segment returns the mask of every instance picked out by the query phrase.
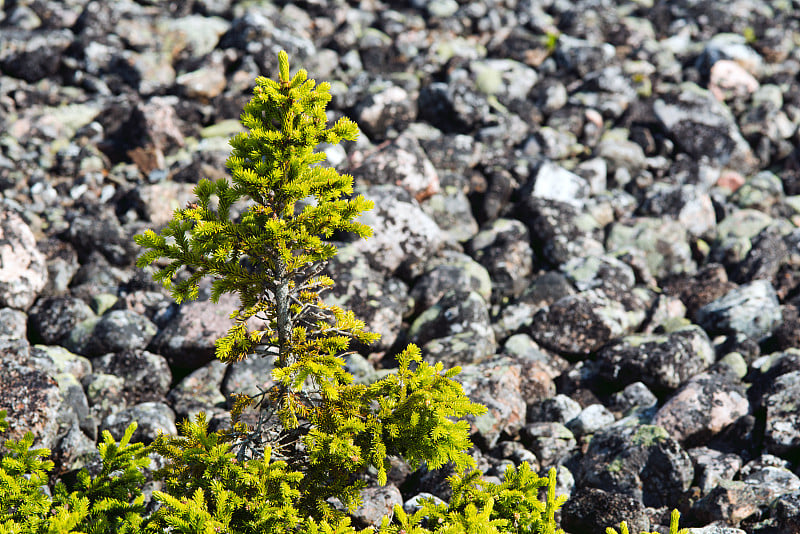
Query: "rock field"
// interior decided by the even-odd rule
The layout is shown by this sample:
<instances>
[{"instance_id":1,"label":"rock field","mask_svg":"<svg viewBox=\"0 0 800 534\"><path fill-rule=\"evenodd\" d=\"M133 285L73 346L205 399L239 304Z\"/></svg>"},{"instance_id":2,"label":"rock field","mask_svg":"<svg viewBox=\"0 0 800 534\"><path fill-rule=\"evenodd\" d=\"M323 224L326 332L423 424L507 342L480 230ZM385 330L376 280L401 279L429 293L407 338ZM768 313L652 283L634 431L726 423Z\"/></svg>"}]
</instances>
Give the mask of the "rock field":
<instances>
[{"instance_id":1,"label":"rock field","mask_svg":"<svg viewBox=\"0 0 800 534\"><path fill-rule=\"evenodd\" d=\"M100 430L119 436L131 420L139 421L138 439L146 440L203 410L223 422L232 392L253 392L269 378L269 360L248 360L229 367L213 360L213 342L227 329L234 296L215 306L206 297L179 306L134 263L139 252L131 236L166 224L174 209L189 202L197 179L224 177L229 137L241 129L237 120L257 75L274 76L279 49L318 80L332 81L331 120L347 114L363 131L358 141L324 148L330 164L355 176L357 188L377 204L362 220L376 231L368 241L339 241L340 253L326 268L338 283L330 297L363 318L383 339L349 360L349 370L365 381L393 366L392 356L409 342L420 344L427 359L461 366L465 392L490 410L474 423L475 458L489 477L525 460L541 472L557 465L560 492L572 495L560 514L563 528L571 534L595 533L626 519L632 531L664 530L673 507L695 534L800 534L800 47L800 3L795 0L404 0L272 0L0 0L0 408L9 410L12 438L33 429L40 445L52 448L60 473L91 464ZM388 486L370 489L355 521L363 526L424 491L444 498L441 473L413 473L398 461Z\"/></svg>"}]
</instances>

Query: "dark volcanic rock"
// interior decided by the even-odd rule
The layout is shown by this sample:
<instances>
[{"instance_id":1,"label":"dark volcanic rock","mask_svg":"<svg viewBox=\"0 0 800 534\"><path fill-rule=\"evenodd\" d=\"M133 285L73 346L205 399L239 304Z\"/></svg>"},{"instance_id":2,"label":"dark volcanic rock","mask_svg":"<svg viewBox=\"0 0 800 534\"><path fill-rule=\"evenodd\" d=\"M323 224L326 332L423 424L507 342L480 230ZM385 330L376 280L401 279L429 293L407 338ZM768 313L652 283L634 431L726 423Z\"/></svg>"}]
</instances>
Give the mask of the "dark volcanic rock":
<instances>
[{"instance_id":1,"label":"dark volcanic rock","mask_svg":"<svg viewBox=\"0 0 800 534\"><path fill-rule=\"evenodd\" d=\"M597 354L598 372L601 378L618 386L641 382L658 393L673 390L698 373L704 370L714 362L714 352L708 337L703 330L695 326L688 326L666 334L650 334L626 336L609 344L601 349Z\"/></svg>"},{"instance_id":2,"label":"dark volcanic rock","mask_svg":"<svg viewBox=\"0 0 800 534\"><path fill-rule=\"evenodd\" d=\"M620 522L625 521L631 532L642 532L650 530L650 522L641 502L631 497L617 493L609 492L594 488L585 488L571 495L569 500L562 509L562 527L569 532L594 532L610 526L618 526Z\"/></svg>"},{"instance_id":3,"label":"dark volcanic rock","mask_svg":"<svg viewBox=\"0 0 800 534\"><path fill-rule=\"evenodd\" d=\"M537 312L530 328L530 335L543 346L560 353L586 355L597 350L613 338L621 336L630 331L635 325L630 324L630 320L623 306L619 303L606 298L592 289L584 292L562 298L548 307Z\"/></svg>"},{"instance_id":4,"label":"dark volcanic rock","mask_svg":"<svg viewBox=\"0 0 800 534\"><path fill-rule=\"evenodd\" d=\"M629 496L650 507L668 506L673 507L679 503L693 479L693 466L688 455L675 440L670 437L663 428L652 425L640 425L629 422L619 422L594 435L585 454L579 461L576 479L577 483Z\"/></svg>"}]
</instances>

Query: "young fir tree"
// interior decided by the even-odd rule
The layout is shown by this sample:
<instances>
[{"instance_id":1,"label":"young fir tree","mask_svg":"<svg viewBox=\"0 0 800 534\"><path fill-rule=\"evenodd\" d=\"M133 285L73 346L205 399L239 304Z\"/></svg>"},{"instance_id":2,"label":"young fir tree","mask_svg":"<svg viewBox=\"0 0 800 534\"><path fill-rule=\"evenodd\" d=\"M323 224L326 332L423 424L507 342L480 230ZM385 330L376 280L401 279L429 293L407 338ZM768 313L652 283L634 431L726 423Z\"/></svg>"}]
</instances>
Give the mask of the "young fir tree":
<instances>
[{"instance_id":1,"label":"young fir tree","mask_svg":"<svg viewBox=\"0 0 800 534\"><path fill-rule=\"evenodd\" d=\"M177 301L197 297L200 280L211 276L211 299L216 302L224 292L238 295L242 305L230 315L235 323L216 344L216 357L229 364L250 356L275 358L272 378L277 385L255 397L240 395L232 411L232 427L224 437L237 451L237 461L264 458L281 461L296 474L300 517L310 516L337 522L342 516L329 502L334 497L350 509L359 504L364 472L375 468L379 482L385 484L390 455L398 455L415 465L423 461L433 470L451 462L458 471L475 466L469 454L469 424L460 417L481 414L486 408L471 402L452 378L459 370L424 364L418 349L412 345L398 357L399 371L370 386L354 384L343 359L352 338L367 344L377 339L351 312L324 303L320 294L334 282L322 273L326 261L336 253L336 247L326 240L339 230L366 237L372 230L355 219L373 204L360 196L352 197L353 177L319 165L326 157L314 149L320 144L356 139L357 125L344 117L327 129L326 106L330 99L329 84L307 79L304 69L290 77L287 53L280 52L278 81L259 76L252 100L245 106L241 121L248 131L231 139L232 152L227 162L232 179L201 180L195 189L197 201L178 211L161 235L149 230L135 240L147 250L136 263L142 268L164 258L168 261L153 276L170 289ZM154 447L183 462L184 441L162 438ZM260 415L255 426L242 423L241 416L246 407L254 407ZM231 207L242 199L249 203L240 218L233 219ZM195 489L194 472L179 478L188 491ZM182 267L189 272L178 281ZM260 328L250 328L256 318Z\"/></svg>"}]
</instances>

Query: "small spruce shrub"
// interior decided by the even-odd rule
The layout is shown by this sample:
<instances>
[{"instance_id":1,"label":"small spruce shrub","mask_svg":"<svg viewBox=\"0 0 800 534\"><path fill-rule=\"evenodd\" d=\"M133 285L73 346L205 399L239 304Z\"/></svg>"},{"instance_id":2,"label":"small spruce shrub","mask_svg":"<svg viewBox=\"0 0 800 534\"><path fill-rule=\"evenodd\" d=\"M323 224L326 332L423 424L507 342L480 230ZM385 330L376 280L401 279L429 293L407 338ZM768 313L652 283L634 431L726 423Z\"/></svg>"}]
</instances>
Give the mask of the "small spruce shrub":
<instances>
[{"instance_id":1,"label":"small spruce shrub","mask_svg":"<svg viewBox=\"0 0 800 534\"><path fill-rule=\"evenodd\" d=\"M541 478L526 463L507 469L500 485L483 479L470 454L469 424L463 417L483 414L486 408L469 400L455 379L460 369L427 364L414 344L397 355L398 370L370 385L356 384L344 366L351 340L367 344L377 339L352 312L324 303L320 295L334 283L322 270L337 249L328 240L336 232L348 232L366 239L372 230L356 220L373 203L353 193L353 177L321 165L326 156L314 150L318 145L356 139L357 125L344 117L328 128L325 110L330 98L328 83L315 84L302 69L291 76L286 52L279 53L278 80L260 77L240 120L247 130L231 139L230 179L201 180L195 188L196 200L180 210L160 233L149 230L134 238L145 250L136 263L140 268L155 266L153 278L167 286L177 302L198 297L201 280L211 278L211 300L217 302L225 292L239 296L240 306L231 312L232 327L216 344L216 357L229 364L248 358L274 358L273 388L235 397L229 426L211 433L204 413L179 425L179 436L160 435L152 444L129 443L136 426L131 424L118 444L106 431L98 448L103 466L94 478L84 469L71 488L58 481L50 493L46 476L53 466L47 449L33 449L31 432L19 441L8 440L0 465L0 534L63 533L347 534L373 532L384 534L559 534L554 514L567 498L555 496L556 470ZM385 485L391 456L401 457L413 467L437 469L449 464L456 473L448 479L453 493L447 504L424 498L413 515L398 506L377 525L358 531L348 515L361 504L361 492L371 475ZM166 465L152 474L163 490L154 492L155 512L146 511L142 491L152 452L163 456ZM234 216L234 204L247 206L239 216ZM540 488L547 488L545 500L538 499ZM4 413L0 415L0 431L5 430Z\"/></svg>"}]
</instances>

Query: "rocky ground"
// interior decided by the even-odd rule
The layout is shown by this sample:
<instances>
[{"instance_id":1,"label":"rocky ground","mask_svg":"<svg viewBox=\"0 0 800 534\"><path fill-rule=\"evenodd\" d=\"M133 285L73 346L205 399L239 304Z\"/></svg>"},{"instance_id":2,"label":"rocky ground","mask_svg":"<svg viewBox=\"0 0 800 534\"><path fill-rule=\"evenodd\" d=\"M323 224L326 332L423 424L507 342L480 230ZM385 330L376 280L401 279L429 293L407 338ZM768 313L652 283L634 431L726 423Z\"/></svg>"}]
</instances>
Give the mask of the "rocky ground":
<instances>
[{"instance_id":1,"label":"rocky ground","mask_svg":"<svg viewBox=\"0 0 800 534\"><path fill-rule=\"evenodd\" d=\"M338 284L332 296L383 335L381 342L351 360L350 370L365 381L392 365L392 355L409 341L419 343L429 359L463 366L464 390L490 412L475 422L476 459L489 476L501 474L506 464L528 461L541 472L558 465L560 492L571 494L561 524L570 533L597 532L625 518L632 528L664 530L671 508L682 509L684 523L704 533L800 533L800 201L800 25L797 1L424 0L184 1L0 0L0 407L10 410L13 438L32 428L40 444L53 449L61 473L89 463L101 428L117 435L134 419L144 441L202 409L224 420L231 392L255 391L269 373L266 359L225 366L213 360L213 341L225 331L233 299L215 307L206 298L178 306L133 263L138 253L131 236L169 221L173 209L186 204L197 179L224 177L228 137L239 130L237 118L257 74L272 76L280 48L318 80L333 81L332 119L345 114L358 122L363 135L348 146L325 147L330 163L351 174L377 207L363 218L376 232L367 242L340 242L340 254L328 267ZM421 492L443 496L441 476L410 472L399 464L388 487L373 489L358 519L362 525Z\"/></svg>"}]
</instances>

